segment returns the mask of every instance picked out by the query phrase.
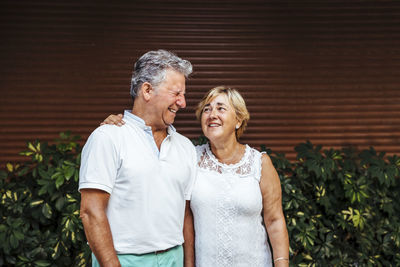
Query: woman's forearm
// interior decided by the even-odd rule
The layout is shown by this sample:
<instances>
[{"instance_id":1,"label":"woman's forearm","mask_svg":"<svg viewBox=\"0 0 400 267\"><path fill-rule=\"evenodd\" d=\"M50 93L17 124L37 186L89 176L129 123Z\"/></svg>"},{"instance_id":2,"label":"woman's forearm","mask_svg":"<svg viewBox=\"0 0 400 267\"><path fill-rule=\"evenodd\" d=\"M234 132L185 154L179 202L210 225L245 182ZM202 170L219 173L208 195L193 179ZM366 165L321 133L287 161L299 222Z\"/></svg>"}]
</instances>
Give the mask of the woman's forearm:
<instances>
[{"instance_id":1,"label":"woman's forearm","mask_svg":"<svg viewBox=\"0 0 400 267\"><path fill-rule=\"evenodd\" d=\"M271 222L267 226L267 230L269 238L271 243L274 263L276 267L289 266L289 241L288 234L285 221L282 215L282 218L277 219Z\"/></svg>"}]
</instances>

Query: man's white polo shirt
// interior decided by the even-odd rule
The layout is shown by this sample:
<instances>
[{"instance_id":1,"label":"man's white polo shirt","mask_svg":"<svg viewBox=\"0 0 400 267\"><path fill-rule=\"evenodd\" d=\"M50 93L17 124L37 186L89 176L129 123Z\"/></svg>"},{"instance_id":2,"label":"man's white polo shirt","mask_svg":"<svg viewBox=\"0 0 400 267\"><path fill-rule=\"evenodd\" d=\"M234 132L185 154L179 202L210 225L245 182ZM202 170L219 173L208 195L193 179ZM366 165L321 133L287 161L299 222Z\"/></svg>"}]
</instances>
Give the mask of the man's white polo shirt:
<instances>
[{"instance_id":1,"label":"man's white polo shirt","mask_svg":"<svg viewBox=\"0 0 400 267\"><path fill-rule=\"evenodd\" d=\"M172 125L168 129L168 135L161 144L159 155L154 151L154 145L148 137L148 126L134 118L132 114L125 112L124 119L126 124L121 127L106 125L98 127L90 136L82 151L82 156L80 174L79 189L90 188L103 190L110 194L107 213L115 248L118 254L141 254L166 249L183 243L183 225L185 205L185 199L189 201L196 174L196 151L190 140L176 132Z\"/></svg>"}]
</instances>

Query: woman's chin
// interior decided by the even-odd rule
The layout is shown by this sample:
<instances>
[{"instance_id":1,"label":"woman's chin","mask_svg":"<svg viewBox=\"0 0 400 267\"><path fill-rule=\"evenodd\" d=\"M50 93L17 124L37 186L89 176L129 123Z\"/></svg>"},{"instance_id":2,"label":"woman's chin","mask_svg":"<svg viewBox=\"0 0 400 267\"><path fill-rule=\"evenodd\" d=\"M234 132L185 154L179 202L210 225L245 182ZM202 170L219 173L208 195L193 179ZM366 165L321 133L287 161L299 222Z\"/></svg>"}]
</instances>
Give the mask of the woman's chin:
<instances>
[{"instance_id":1,"label":"woman's chin","mask_svg":"<svg viewBox=\"0 0 400 267\"><path fill-rule=\"evenodd\" d=\"M211 143L215 143L222 140L221 139L223 136L220 134L205 134L205 135Z\"/></svg>"}]
</instances>

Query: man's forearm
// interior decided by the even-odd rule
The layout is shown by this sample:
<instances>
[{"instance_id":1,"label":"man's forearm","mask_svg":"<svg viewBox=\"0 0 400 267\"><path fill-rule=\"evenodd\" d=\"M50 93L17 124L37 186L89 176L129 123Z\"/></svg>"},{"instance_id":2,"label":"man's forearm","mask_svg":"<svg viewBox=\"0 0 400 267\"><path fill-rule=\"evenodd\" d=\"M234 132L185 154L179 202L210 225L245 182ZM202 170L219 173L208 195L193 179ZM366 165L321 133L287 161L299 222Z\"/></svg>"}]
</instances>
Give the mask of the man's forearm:
<instances>
[{"instance_id":1,"label":"man's forearm","mask_svg":"<svg viewBox=\"0 0 400 267\"><path fill-rule=\"evenodd\" d=\"M194 263L195 256L194 255L194 244L193 240L188 239L186 235L185 237L184 250L184 266L187 267L191 267L195 266Z\"/></svg>"},{"instance_id":2,"label":"man's forearm","mask_svg":"<svg viewBox=\"0 0 400 267\"><path fill-rule=\"evenodd\" d=\"M90 247L96 258L102 267L117 267L121 266L118 259L113 243L112 236L108 220L105 214L95 216L90 214L82 214L82 220L84 227L86 236Z\"/></svg>"},{"instance_id":3,"label":"man's forearm","mask_svg":"<svg viewBox=\"0 0 400 267\"><path fill-rule=\"evenodd\" d=\"M194 265L195 258L194 245L194 230L193 217L192 213L190 209L190 202L188 201L187 200L186 205L183 234L184 234L184 246L183 244L184 250L184 266L187 267L193 267Z\"/></svg>"}]
</instances>

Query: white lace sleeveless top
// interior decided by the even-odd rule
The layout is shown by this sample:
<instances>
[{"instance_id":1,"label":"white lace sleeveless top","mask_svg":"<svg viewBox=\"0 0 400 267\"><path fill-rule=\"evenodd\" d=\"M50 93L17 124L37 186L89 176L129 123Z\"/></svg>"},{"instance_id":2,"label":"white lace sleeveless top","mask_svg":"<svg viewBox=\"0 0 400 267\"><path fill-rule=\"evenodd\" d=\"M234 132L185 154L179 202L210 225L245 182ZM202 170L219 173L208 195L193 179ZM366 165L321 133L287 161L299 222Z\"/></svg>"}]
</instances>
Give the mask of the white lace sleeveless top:
<instances>
[{"instance_id":1,"label":"white lace sleeveless top","mask_svg":"<svg viewBox=\"0 0 400 267\"><path fill-rule=\"evenodd\" d=\"M198 162L198 176L191 196L191 208L193 212L195 229L195 243L196 267L261 267L272 266L271 254L261 213L263 208L261 191L259 185L261 174L261 153L247 145L244 154L240 162L230 165L220 163L211 152L209 145L196 146Z\"/></svg>"}]
</instances>

